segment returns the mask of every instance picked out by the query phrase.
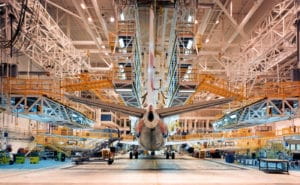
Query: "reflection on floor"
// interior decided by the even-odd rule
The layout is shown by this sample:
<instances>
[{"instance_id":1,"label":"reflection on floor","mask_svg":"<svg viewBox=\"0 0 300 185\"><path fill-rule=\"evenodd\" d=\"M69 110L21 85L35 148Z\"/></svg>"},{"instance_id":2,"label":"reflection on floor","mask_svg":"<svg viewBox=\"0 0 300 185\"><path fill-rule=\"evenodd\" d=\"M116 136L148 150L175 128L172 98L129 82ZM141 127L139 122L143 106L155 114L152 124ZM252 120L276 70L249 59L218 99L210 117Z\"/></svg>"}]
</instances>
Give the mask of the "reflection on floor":
<instances>
[{"instance_id":1,"label":"reflection on floor","mask_svg":"<svg viewBox=\"0 0 300 185\"><path fill-rule=\"evenodd\" d=\"M86 185L91 184L173 184L286 184L298 184L300 180L300 172L291 172L290 175L282 174L267 174L256 169L246 168L234 165L230 165L214 161L197 159L185 156L179 156L174 160L170 159L166 160L163 156L149 157L145 157L138 159L129 160L126 155L116 159L114 165L109 165L105 162L88 162L81 165L58 168L34 170L26 172L17 170L13 171L5 171L0 173L0 184L41 184L46 185L51 184L82 184Z\"/></svg>"}]
</instances>

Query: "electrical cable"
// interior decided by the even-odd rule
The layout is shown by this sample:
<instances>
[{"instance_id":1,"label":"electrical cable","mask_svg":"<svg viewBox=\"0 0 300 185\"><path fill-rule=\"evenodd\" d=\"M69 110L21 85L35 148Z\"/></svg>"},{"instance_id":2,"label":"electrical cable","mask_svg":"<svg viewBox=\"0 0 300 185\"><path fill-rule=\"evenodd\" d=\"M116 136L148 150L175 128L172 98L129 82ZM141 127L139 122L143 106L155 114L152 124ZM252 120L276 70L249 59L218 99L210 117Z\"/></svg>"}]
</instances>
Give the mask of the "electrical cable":
<instances>
[{"instance_id":1,"label":"electrical cable","mask_svg":"<svg viewBox=\"0 0 300 185\"><path fill-rule=\"evenodd\" d=\"M24 23L26 11L28 3L28 0L23 0L22 2L21 9L19 17L19 19L15 33L11 33L11 35L13 35L9 41L5 41L5 40L0 41L0 48L8 48L13 46L17 40L17 39L20 34L20 32ZM10 14L10 18L11 24L12 26L12 21L14 17L12 16L14 15ZM4 41L4 45L3 43Z\"/></svg>"}]
</instances>

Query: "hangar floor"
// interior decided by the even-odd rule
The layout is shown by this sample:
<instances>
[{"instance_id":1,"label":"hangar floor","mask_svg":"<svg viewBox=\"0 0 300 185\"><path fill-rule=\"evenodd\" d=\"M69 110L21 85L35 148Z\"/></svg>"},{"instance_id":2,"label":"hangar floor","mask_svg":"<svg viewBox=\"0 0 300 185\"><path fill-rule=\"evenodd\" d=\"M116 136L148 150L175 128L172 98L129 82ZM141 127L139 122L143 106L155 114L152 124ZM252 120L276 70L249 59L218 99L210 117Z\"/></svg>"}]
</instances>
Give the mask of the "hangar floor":
<instances>
[{"instance_id":1,"label":"hangar floor","mask_svg":"<svg viewBox=\"0 0 300 185\"><path fill-rule=\"evenodd\" d=\"M125 156L117 158L114 164L109 166L103 162L89 162L78 166L72 165L66 165L60 168L56 167L43 169L36 169L28 171L15 170L3 171L0 174L0 184L12 185L15 184L38 184L49 185L58 184L75 185L84 184L84 185L93 184L178 184L241 184L245 185L250 184L282 184L286 185L291 184L298 184L300 180L300 171L291 171L289 175L285 174L268 174L254 169L241 167L234 165L224 164L223 162L212 160L201 160L192 158L185 156L179 156L174 160L167 160L160 157L129 160Z\"/></svg>"}]
</instances>

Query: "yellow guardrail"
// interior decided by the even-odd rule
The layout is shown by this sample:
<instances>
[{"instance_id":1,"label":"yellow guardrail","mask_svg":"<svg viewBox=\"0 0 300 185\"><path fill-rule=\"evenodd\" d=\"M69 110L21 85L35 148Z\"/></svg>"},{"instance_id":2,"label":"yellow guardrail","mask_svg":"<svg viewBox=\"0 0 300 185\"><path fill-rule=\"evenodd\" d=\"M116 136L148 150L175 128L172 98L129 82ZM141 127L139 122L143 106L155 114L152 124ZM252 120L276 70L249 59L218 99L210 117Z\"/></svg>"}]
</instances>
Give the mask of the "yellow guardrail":
<instances>
[{"instance_id":1,"label":"yellow guardrail","mask_svg":"<svg viewBox=\"0 0 300 185\"><path fill-rule=\"evenodd\" d=\"M254 150L266 146L268 142L273 139L280 139L284 136L300 135L300 126L294 126L290 127L271 131L263 131L247 129L241 129L227 132L213 133L201 133L185 135L174 135L169 137L169 141L181 141L198 140L202 140L207 142L211 141L216 141L221 140L226 142L217 143L213 142L216 143L212 146L208 145L202 147L202 148L209 149L223 148L224 149L228 148L229 149L247 149ZM232 146L225 145L231 142Z\"/></svg>"},{"instance_id":2,"label":"yellow guardrail","mask_svg":"<svg viewBox=\"0 0 300 185\"><path fill-rule=\"evenodd\" d=\"M61 90L60 83L55 79L40 79L36 77L32 77L28 79L26 78L4 78L2 82L2 84L0 84L0 88L3 89L3 93L8 94L22 95L26 96L27 95L46 96L62 104L70 107L80 112L88 117L89 119L94 120L95 118L95 113L85 106L78 103L75 103L71 101L64 97L64 91Z\"/></svg>"}]
</instances>

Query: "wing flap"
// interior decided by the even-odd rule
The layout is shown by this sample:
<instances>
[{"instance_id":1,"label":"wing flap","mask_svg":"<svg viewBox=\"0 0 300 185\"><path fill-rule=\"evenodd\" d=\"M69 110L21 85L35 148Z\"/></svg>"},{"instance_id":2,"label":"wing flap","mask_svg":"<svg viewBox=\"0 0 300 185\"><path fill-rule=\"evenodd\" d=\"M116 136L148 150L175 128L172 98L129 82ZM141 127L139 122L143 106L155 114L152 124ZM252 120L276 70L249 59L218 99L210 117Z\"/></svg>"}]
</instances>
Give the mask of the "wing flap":
<instances>
[{"instance_id":1,"label":"wing flap","mask_svg":"<svg viewBox=\"0 0 300 185\"><path fill-rule=\"evenodd\" d=\"M234 99L232 98L225 98L221 99L202 102L196 103L195 104L178 106L167 108L158 109L157 112L160 116L162 118L170 116L179 114L196 110L198 110L210 107L227 103L231 102Z\"/></svg>"},{"instance_id":2,"label":"wing flap","mask_svg":"<svg viewBox=\"0 0 300 185\"><path fill-rule=\"evenodd\" d=\"M121 105L109 103L107 103L97 100L92 100L84 98L77 97L75 96L65 95L67 98L75 102L82 103L87 105L104 109L118 112L123 113L128 115L133 116L140 118L142 118L145 112L145 111L146 110L137 108Z\"/></svg>"}]
</instances>

